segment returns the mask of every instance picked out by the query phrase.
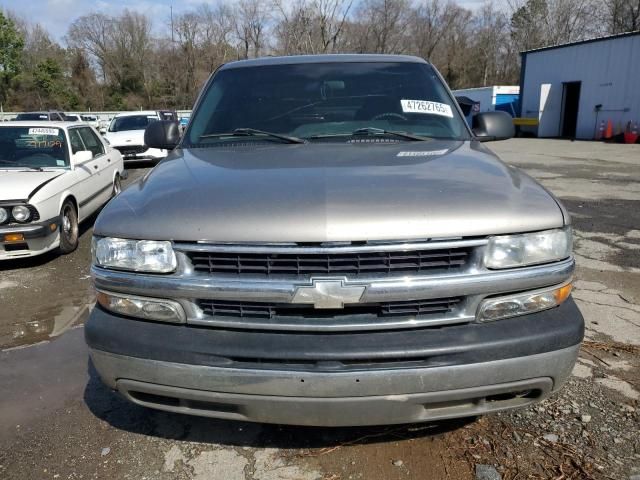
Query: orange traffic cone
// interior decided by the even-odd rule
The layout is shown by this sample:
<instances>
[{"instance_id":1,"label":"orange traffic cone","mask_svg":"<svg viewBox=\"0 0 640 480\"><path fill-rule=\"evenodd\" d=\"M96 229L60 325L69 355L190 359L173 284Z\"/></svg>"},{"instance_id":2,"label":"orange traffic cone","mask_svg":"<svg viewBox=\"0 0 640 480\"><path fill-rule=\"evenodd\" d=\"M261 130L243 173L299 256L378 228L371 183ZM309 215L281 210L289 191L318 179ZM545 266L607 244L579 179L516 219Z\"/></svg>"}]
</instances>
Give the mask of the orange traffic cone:
<instances>
[{"instance_id":1,"label":"orange traffic cone","mask_svg":"<svg viewBox=\"0 0 640 480\"><path fill-rule=\"evenodd\" d=\"M607 122L606 130L605 131L604 135L604 139L611 139L613 135L613 124L611 120L609 119Z\"/></svg>"}]
</instances>

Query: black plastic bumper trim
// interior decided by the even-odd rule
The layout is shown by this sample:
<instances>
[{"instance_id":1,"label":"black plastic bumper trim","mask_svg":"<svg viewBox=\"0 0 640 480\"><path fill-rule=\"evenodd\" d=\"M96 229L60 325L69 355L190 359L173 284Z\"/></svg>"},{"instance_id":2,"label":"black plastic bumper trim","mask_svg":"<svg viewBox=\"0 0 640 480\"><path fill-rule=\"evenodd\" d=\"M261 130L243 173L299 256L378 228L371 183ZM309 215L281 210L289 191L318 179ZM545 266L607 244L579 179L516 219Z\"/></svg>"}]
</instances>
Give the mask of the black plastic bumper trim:
<instances>
[{"instance_id":1,"label":"black plastic bumper trim","mask_svg":"<svg viewBox=\"0 0 640 480\"><path fill-rule=\"evenodd\" d=\"M141 358L194 365L234 367L230 359L284 364L297 361L316 362L363 361L362 368L369 362L379 364L428 359L428 366L460 365L539 354L570 347L580 343L584 335L584 320L574 301L570 299L559 307L542 312L484 324L467 324L428 329L332 333L315 333L244 331L140 321L117 316L106 312L99 307L94 308L85 327L85 338L90 348L116 354Z\"/></svg>"}]
</instances>

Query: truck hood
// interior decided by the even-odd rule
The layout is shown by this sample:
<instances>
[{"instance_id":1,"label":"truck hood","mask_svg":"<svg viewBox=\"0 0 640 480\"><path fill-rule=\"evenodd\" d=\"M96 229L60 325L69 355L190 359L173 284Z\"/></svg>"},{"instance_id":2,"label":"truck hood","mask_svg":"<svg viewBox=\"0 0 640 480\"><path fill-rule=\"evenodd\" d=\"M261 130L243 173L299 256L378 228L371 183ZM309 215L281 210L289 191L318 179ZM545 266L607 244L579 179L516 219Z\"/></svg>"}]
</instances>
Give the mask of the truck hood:
<instances>
[{"instance_id":1,"label":"truck hood","mask_svg":"<svg viewBox=\"0 0 640 480\"><path fill-rule=\"evenodd\" d=\"M105 133L105 137L111 145L115 147L131 145L131 146L140 145L144 145L144 134L145 130L129 130L131 131L109 132Z\"/></svg>"},{"instance_id":2,"label":"truck hood","mask_svg":"<svg viewBox=\"0 0 640 480\"><path fill-rule=\"evenodd\" d=\"M0 201L7 200L27 200L37 192L44 185L58 176L62 175L65 171L45 171L41 172L35 171L5 170L0 169Z\"/></svg>"},{"instance_id":3,"label":"truck hood","mask_svg":"<svg viewBox=\"0 0 640 480\"><path fill-rule=\"evenodd\" d=\"M552 195L526 174L505 164L478 142L431 141L397 143L265 145L230 148L221 146L175 151L147 175L108 204L95 223L95 234L130 238L185 241L236 242L314 242L442 238L522 232L561 227L565 220L558 204Z\"/></svg>"}]
</instances>

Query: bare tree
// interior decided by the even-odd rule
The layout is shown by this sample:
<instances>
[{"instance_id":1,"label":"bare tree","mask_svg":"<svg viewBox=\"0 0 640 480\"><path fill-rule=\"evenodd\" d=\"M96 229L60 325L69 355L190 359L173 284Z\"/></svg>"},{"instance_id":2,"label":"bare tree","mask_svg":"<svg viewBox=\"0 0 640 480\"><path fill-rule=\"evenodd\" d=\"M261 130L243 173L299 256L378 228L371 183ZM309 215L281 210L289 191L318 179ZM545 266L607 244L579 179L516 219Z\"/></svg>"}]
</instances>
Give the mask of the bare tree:
<instances>
[{"instance_id":1,"label":"bare tree","mask_svg":"<svg viewBox=\"0 0 640 480\"><path fill-rule=\"evenodd\" d=\"M305 53L313 54L339 51L339 42L343 34L348 15L354 0L316 0L309 2L305 0L299 0L287 7L282 1L278 0L275 4L280 17L276 22L274 32L277 44L277 50L282 54Z\"/></svg>"},{"instance_id":2,"label":"bare tree","mask_svg":"<svg viewBox=\"0 0 640 480\"><path fill-rule=\"evenodd\" d=\"M607 33L614 34L625 32L640 30L640 0L607 0L604 2L605 10L605 15L607 27Z\"/></svg>"},{"instance_id":3,"label":"bare tree","mask_svg":"<svg viewBox=\"0 0 640 480\"><path fill-rule=\"evenodd\" d=\"M508 22L505 15L494 7L493 3L485 3L476 16L475 25L474 37L476 55L474 56L476 60L475 64L479 69L479 77L482 86L486 86L495 82L496 78L500 77L498 70L500 59L503 55L504 51L504 46L508 40Z\"/></svg>"},{"instance_id":4,"label":"bare tree","mask_svg":"<svg viewBox=\"0 0 640 480\"><path fill-rule=\"evenodd\" d=\"M403 53L407 51L408 43L405 33L410 7L408 0L363 0L359 5L356 16L359 26L350 30L359 37L356 41L358 51L378 53Z\"/></svg>"},{"instance_id":5,"label":"bare tree","mask_svg":"<svg viewBox=\"0 0 640 480\"><path fill-rule=\"evenodd\" d=\"M113 36L114 20L110 17L101 13L93 13L88 15L79 17L71 24L67 37L69 45L74 48L80 48L88 53L97 64L103 79L107 81L107 73L109 66L111 47L111 40Z\"/></svg>"},{"instance_id":6,"label":"bare tree","mask_svg":"<svg viewBox=\"0 0 640 480\"><path fill-rule=\"evenodd\" d=\"M449 0L445 3L440 0L428 0L423 3L419 4L412 13L408 26L413 45L413 53L427 59L431 59L444 38L446 33L451 27L459 10L457 6Z\"/></svg>"},{"instance_id":7,"label":"bare tree","mask_svg":"<svg viewBox=\"0 0 640 480\"><path fill-rule=\"evenodd\" d=\"M183 73L180 75L181 83L180 93L188 98L192 97L197 85L196 74L200 52L200 46L203 30L203 25L200 16L194 12L182 15L177 17L174 23L174 29L176 42L179 50L176 60L178 62L176 66Z\"/></svg>"},{"instance_id":8,"label":"bare tree","mask_svg":"<svg viewBox=\"0 0 640 480\"><path fill-rule=\"evenodd\" d=\"M218 65L227 61L233 54L235 50L232 46L232 37L235 26L233 15L233 10L228 4L220 3L213 8L206 4L201 5L197 11L202 23L201 42L202 53L205 60L205 70L209 73L213 71Z\"/></svg>"},{"instance_id":9,"label":"bare tree","mask_svg":"<svg viewBox=\"0 0 640 480\"><path fill-rule=\"evenodd\" d=\"M239 44L239 54L241 58L257 57L261 54L266 42L266 31L269 18L269 12L264 0L240 0L237 5L234 12L235 18L235 29Z\"/></svg>"}]
</instances>

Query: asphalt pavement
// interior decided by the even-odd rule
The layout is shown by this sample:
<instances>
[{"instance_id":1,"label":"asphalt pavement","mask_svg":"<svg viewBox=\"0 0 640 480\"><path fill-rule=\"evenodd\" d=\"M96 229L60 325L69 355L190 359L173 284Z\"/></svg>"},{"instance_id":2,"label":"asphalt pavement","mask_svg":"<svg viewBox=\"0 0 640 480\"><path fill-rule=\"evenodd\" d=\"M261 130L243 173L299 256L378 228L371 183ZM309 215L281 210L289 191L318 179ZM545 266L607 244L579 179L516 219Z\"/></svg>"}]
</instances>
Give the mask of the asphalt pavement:
<instances>
[{"instance_id":1,"label":"asphalt pavement","mask_svg":"<svg viewBox=\"0 0 640 480\"><path fill-rule=\"evenodd\" d=\"M89 276L90 243L93 218L83 225L79 248L69 256L50 255L0 265L0 479L78 479L317 480L468 479L487 469L506 478L607 478L627 480L640 470L640 145L631 146L557 140L517 139L487 145L509 163L525 170L561 198L573 216L577 269L574 297L585 318L588 336L573 376L562 392L531 408L462 421L388 427L334 429L286 427L204 419L147 410L128 403L101 384L87 357L82 326L95 300ZM146 174L146 168L133 168L126 185Z\"/></svg>"}]
</instances>

